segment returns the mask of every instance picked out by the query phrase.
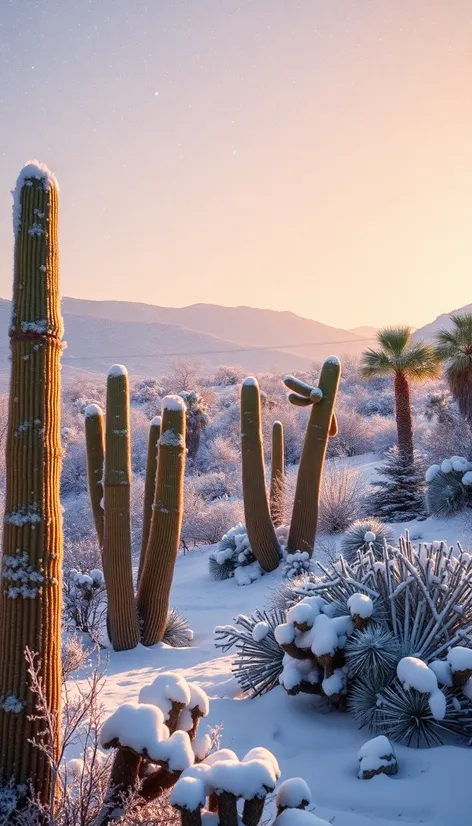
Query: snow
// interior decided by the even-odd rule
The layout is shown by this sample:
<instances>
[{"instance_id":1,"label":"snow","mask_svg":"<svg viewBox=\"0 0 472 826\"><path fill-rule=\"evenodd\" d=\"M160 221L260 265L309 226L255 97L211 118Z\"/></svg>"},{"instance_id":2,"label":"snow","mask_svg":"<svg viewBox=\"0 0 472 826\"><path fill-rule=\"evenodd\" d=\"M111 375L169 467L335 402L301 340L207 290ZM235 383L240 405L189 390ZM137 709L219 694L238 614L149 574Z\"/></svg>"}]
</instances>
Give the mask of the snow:
<instances>
[{"instance_id":1,"label":"snow","mask_svg":"<svg viewBox=\"0 0 472 826\"><path fill-rule=\"evenodd\" d=\"M333 674L329 677L323 679L322 683L322 687L325 694L329 697L334 695L343 693L345 682L344 675L341 669L336 669Z\"/></svg>"},{"instance_id":2,"label":"snow","mask_svg":"<svg viewBox=\"0 0 472 826\"><path fill-rule=\"evenodd\" d=\"M439 721L443 720L446 714L446 697L440 689L436 689L438 690L431 692L428 702L431 712L434 718Z\"/></svg>"},{"instance_id":3,"label":"snow","mask_svg":"<svg viewBox=\"0 0 472 826\"><path fill-rule=\"evenodd\" d=\"M304 803L307 805L310 803L312 798L310 789L304 779L299 777L295 777L283 781L279 787L276 798L276 804L278 808L297 808Z\"/></svg>"},{"instance_id":4,"label":"snow","mask_svg":"<svg viewBox=\"0 0 472 826\"><path fill-rule=\"evenodd\" d=\"M247 377L243 382L243 386L253 386L257 387L258 386L258 382L256 378L254 377Z\"/></svg>"},{"instance_id":5,"label":"snow","mask_svg":"<svg viewBox=\"0 0 472 826\"><path fill-rule=\"evenodd\" d=\"M172 805L181 809L193 812L204 806L206 797L205 783L200 778L194 777L182 777L177 782L172 791L170 799Z\"/></svg>"},{"instance_id":6,"label":"snow","mask_svg":"<svg viewBox=\"0 0 472 826\"><path fill-rule=\"evenodd\" d=\"M395 753L387 737L380 735L366 742L358 752L359 768L359 778L362 779L365 772L377 771L379 768L392 766L395 762Z\"/></svg>"},{"instance_id":7,"label":"snow","mask_svg":"<svg viewBox=\"0 0 472 826\"><path fill-rule=\"evenodd\" d=\"M191 710L197 709L203 717L208 716L209 710L209 700L207 695L200 686L194 683L189 683L188 687L190 691L190 698L186 706Z\"/></svg>"},{"instance_id":8,"label":"snow","mask_svg":"<svg viewBox=\"0 0 472 826\"><path fill-rule=\"evenodd\" d=\"M127 368L123 365L118 364L114 364L109 368L108 373L108 377L110 378L114 377L127 376L128 374Z\"/></svg>"},{"instance_id":9,"label":"snow","mask_svg":"<svg viewBox=\"0 0 472 826\"><path fill-rule=\"evenodd\" d=\"M185 448L185 440L182 434L176 433L170 428L165 430L160 437L158 442L159 446L165 446L172 447Z\"/></svg>"},{"instance_id":10,"label":"snow","mask_svg":"<svg viewBox=\"0 0 472 826\"><path fill-rule=\"evenodd\" d=\"M323 819L321 819L314 814L305 810L290 809L286 809L274 820L274 826L330 826L329 822Z\"/></svg>"},{"instance_id":11,"label":"snow","mask_svg":"<svg viewBox=\"0 0 472 826\"><path fill-rule=\"evenodd\" d=\"M453 471L453 463L449 460L444 460L441 464L441 469L442 473L447 474Z\"/></svg>"},{"instance_id":12,"label":"snow","mask_svg":"<svg viewBox=\"0 0 472 826\"><path fill-rule=\"evenodd\" d=\"M347 604L352 616L358 616L364 619L371 617L373 612L373 603L371 598L364 594L360 593L354 593L348 600Z\"/></svg>"},{"instance_id":13,"label":"snow","mask_svg":"<svg viewBox=\"0 0 472 826\"><path fill-rule=\"evenodd\" d=\"M166 410L175 412L179 412L186 413L186 407L185 402L182 397L174 394L171 394L164 397L162 401L162 411Z\"/></svg>"},{"instance_id":14,"label":"snow","mask_svg":"<svg viewBox=\"0 0 472 826\"><path fill-rule=\"evenodd\" d=\"M252 634L253 639L257 642L261 642L267 635L269 633L270 629L269 625L265 622L261 621L254 626Z\"/></svg>"},{"instance_id":15,"label":"snow","mask_svg":"<svg viewBox=\"0 0 472 826\"><path fill-rule=\"evenodd\" d=\"M338 366L340 366L340 360L335 356L329 356L329 357L325 359L325 363L332 364Z\"/></svg>"},{"instance_id":16,"label":"snow","mask_svg":"<svg viewBox=\"0 0 472 826\"><path fill-rule=\"evenodd\" d=\"M364 535L364 541L368 543L374 542L376 539L376 535L375 533L371 531L367 531Z\"/></svg>"},{"instance_id":17,"label":"snow","mask_svg":"<svg viewBox=\"0 0 472 826\"><path fill-rule=\"evenodd\" d=\"M461 671L472 670L472 649L460 646L457 646L450 649L447 656L447 661L452 671L452 672Z\"/></svg>"},{"instance_id":18,"label":"snow","mask_svg":"<svg viewBox=\"0 0 472 826\"><path fill-rule=\"evenodd\" d=\"M192 695L187 681L180 675L173 672L165 672L158 675L150 685L143 686L139 694L139 702L156 706L162 711L166 719L168 719L173 703L177 703L181 704L185 707L189 705Z\"/></svg>"},{"instance_id":19,"label":"snow","mask_svg":"<svg viewBox=\"0 0 472 826\"><path fill-rule=\"evenodd\" d=\"M99 405L92 403L94 404L89 404L85 409L85 418L90 418L96 416L102 416L103 414L102 410Z\"/></svg>"},{"instance_id":20,"label":"snow","mask_svg":"<svg viewBox=\"0 0 472 826\"><path fill-rule=\"evenodd\" d=\"M448 687L452 687L453 683L451 669L447 661L436 660L429 663L429 667L435 674L437 678L439 684Z\"/></svg>"},{"instance_id":21,"label":"snow","mask_svg":"<svg viewBox=\"0 0 472 826\"><path fill-rule=\"evenodd\" d=\"M397 671L398 679L402 682L405 688L413 688L421 693L432 693L438 690L438 683L436 675L422 660L414 657L405 657L398 662Z\"/></svg>"},{"instance_id":22,"label":"snow","mask_svg":"<svg viewBox=\"0 0 472 826\"><path fill-rule=\"evenodd\" d=\"M28 185L28 179L42 180L44 189L48 190L54 186L59 191L59 186L55 175L42 163L36 160L32 160L25 163L16 180L15 188L12 193L13 195L13 215L14 235L18 233L21 222L21 192L24 185Z\"/></svg>"},{"instance_id":23,"label":"snow","mask_svg":"<svg viewBox=\"0 0 472 826\"><path fill-rule=\"evenodd\" d=\"M297 809L283 813L300 821L278 820L279 826L314 826L313 816L321 818L324 826L387 826L426 823L430 826L470 826L470 777L472 773L472 749L465 749L451 738L444 747L417 749L394 743L400 773L395 778L379 776L365 783L358 780L356 755L368 736L348 713L327 712L319 698L306 695L289 696L282 686L255 700L245 700L232 672L233 655L214 648L214 626L231 624L232 616L251 613L255 607L266 608L270 591L282 582L280 570L264 576L247 589L235 588L233 581L213 582L208 575L208 557L210 550L199 548L177 559L170 603L187 616L195 633L193 645L182 649L174 649L162 644L149 648L138 646L134 651L102 653L103 663L109 658L105 685L101 698L108 714L126 702L136 701L143 686L152 682L159 673L172 671L199 685L210 697L210 712L203 725L205 729L222 724L221 741L225 760L241 758L253 747L264 746L274 753L280 765L283 780L302 776L312 790L314 816ZM461 516L447 521L431 517L421 522L411 522L406 525L426 543L442 536L450 545L459 537L467 548L470 541ZM353 458L348 465L365 467L368 460L368 473L374 474L375 456ZM210 755L203 763L186 770L186 774L207 771L216 755ZM71 746L66 757L80 757L79 746ZM85 667L78 675L84 689L88 671ZM204 815L204 822L216 826L215 817ZM406 528L401 524L394 526L396 537ZM291 637L293 642L294 627L288 625ZM472 697L472 679L468 690ZM272 823L274 808L269 812Z\"/></svg>"},{"instance_id":24,"label":"snow","mask_svg":"<svg viewBox=\"0 0 472 826\"><path fill-rule=\"evenodd\" d=\"M425 482L430 483L441 470L441 466L438 464L432 464L427 470L425 474Z\"/></svg>"},{"instance_id":25,"label":"snow","mask_svg":"<svg viewBox=\"0 0 472 826\"><path fill-rule=\"evenodd\" d=\"M162 417L160 416L156 416L151 420L150 425L153 427L160 427L162 422Z\"/></svg>"},{"instance_id":26,"label":"snow","mask_svg":"<svg viewBox=\"0 0 472 826\"><path fill-rule=\"evenodd\" d=\"M466 486L471 486L472 484L472 471L468 470L463 476L462 479L462 483Z\"/></svg>"},{"instance_id":27,"label":"snow","mask_svg":"<svg viewBox=\"0 0 472 826\"><path fill-rule=\"evenodd\" d=\"M275 639L280 646L287 645L293 642L295 638L296 631L292 624L284 623L277 626L274 632Z\"/></svg>"}]
</instances>

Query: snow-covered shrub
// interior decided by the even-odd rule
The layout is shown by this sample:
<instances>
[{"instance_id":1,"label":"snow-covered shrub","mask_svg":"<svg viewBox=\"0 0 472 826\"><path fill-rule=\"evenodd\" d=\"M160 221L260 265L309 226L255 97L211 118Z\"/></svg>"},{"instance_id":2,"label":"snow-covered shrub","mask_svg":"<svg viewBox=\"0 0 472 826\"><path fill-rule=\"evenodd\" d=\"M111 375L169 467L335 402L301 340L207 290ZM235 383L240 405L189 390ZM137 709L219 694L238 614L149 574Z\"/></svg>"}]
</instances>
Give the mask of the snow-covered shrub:
<instances>
[{"instance_id":1,"label":"snow-covered shrub","mask_svg":"<svg viewBox=\"0 0 472 826\"><path fill-rule=\"evenodd\" d=\"M418 444L426 456L428 463L441 463L445 456L460 455L468 455L472 439L472 434L469 426L465 420L457 414L455 418L451 421L435 421L424 433L421 440Z\"/></svg>"},{"instance_id":2,"label":"snow-covered shrub","mask_svg":"<svg viewBox=\"0 0 472 826\"><path fill-rule=\"evenodd\" d=\"M371 442L370 450L376 454L385 455L390 449L396 445L398 437L396 423L394 418L388 418L376 415L369 418Z\"/></svg>"},{"instance_id":3,"label":"snow-covered shrub","mask_svg":"<svg viewBox=\"0 0 472 826\"><path fill-rule=\"evenodd\" d=\"M472 464L465 457L453 456L449 459L445 459L439 464L433 464L427 470L425 476L427 484L426 500L429 513L439 517L448 517L472 505Z\"/></svg>"},{"instance_id":4,"label":"snow-covered shrub","mask_svg":"<svg viewBox=\"0 0 472 826\"><path fill-rule=\"evenodd\" d=\"M226 475L224 472L215 472L191 477L193 483L197 494L203 498L205 502L210 502L230 496L232 492L227 482Z\"/></svg>"},{"instance_id":5,"label":"snow-covered shrub","mask_svg":"<svg viewBox=\"0 0 472 826\"><path fill-rule=\"evenodd\" d=\"M263 611L256 609L252 615L240 615L234 619L236 626L216 626L215 631L215 646L226 652L235 647L237 654L233 663L232 671L243 691L254 697L268 692L277 685L282 671L282 665L284 654L275 640L274 633L275 628L285 621L285 612L278 609Z\"/></svg>"},{"instance_id":6,"label":"snow-covered shrub","mask_svg":"<svg viewBox=\"0 0 472 826\"><path fill-rule=\"evenodd\" d=\"M240 383L246 375L242 367L230 365L221 365L217 370L213 378L212 385L216 387L225 387L234 386Z\"/></svg>"},{"instance_id":7,"label":"snow-covered shrub","mask_svg":"<svg viewBox=\"0 0 472 826\"><path fill-rule=\"evenodd\" d=\"M366 486L360 471L344 463L333 460L326 463L323 476L321 490L318 526L321 533L338 533L344 531L364 509L364 501L366 493Z\"/></svg>"},{"instance_id":8,"label":"snow-covered shrub","mask_svg":"<svg viewBox=\"0 0 472 826\"><path fill-rule=\"evenodd\" d=\"M378 416L387 417L392 417L394 414L394 400L392 395L387 393L376 394L369 396L358 405L357 411L361 416L366 417Z\"/></svg>"},{"instance_id":9,"label":"snow-covered shrub","mask_svg":"<svg viewBox=\"0 0 472 826\"><path fill-rule=\"evenodd\" d=\"M305 574L309 574L312 569L312 562L311 558L307 552L296 551L295 553L288 553L285 557L283 569L283 576L288 579L292 579L297 578Z\"/></svg>"},{"instance_id":10,"label":"snow-covered shrub","mask_svg":"<svg viewBox=\"0 0 472 826\"><path fill-rule=\"evenodd\" d=\"M338 407L336 411L336 415L338 422L338 434L333 438L329 440L327 455L329 458L334 457L350 457L364 454L368 452L372 449L372 436L370 430L370 424L368 420L355 411Z\"/></svg>"},{"instance_id":11,"label":"snow-covered shrub","mask_svg":"<svg viewBox=\"0 0 472 826\"><path fill-rule=\"evenodd\" d=\"M92 569L88 574L75 569L64 572L63 585L63 608L65 624L68 630L75 630L88 634L93 641L97 642L101 634L106 608L104 575L100 569Z\"/></svg>"},{"instance_id":12,"label":"snow-covered shrub","mask_svg":"<svg viewBox=\"0 0 472 826\"><path fill-rule=\"evenodd\" d=\"M189 477L184 488L184 512L181 535L182 542L186 545L194 544L215 544L231 527L239 522L243 516L243 501L235 497L216 499L207 503L198 491L198 485L194 484L193 477Z\"/></svg>"},{"instance_id":13,"label":"snow-covered shrub","mask_svg":"<svg viewBox=\"0 0 472 826\"><path fill-rule=\"evenodd\" d=\"M390 776L397 774L398 768L395 753L387 737L381 735L366 742L358 752L359 770L358 775L359 779L370 779L379 774L383 774Z\"/></svg>"},{"instance_id":14,"label":"snow-covered shrub","mask_svg":"<svg viewBox=\"0 0 472 826\"><path fill-rule=\"evenodd\" d=\"M442 729L468 736L472 711L472 559L459 548L458 552L441 542L413 546L409 540L402 538L398 547L384 545L383 560L378 560L370 549L350 566L343 557L328 567L318 563L324 575L318 582L309 582L309 595L294 603L287 612L286 621L276 628L275 637L285 654L280 682L291 695L301 691L325 695L337 706L346 702L360 724L393 738L417 743L437 741Z\"/></svg>"},{"instance_id":15,"label":"snow-covered shrub","mask_svg":"<svg viewBox=\"0 0 472 826\"><path fill-rule=\"evenodd\" d=\"M230 529L223 537L215 550L209 554L209 570L211 578L217 581L235 577L240 585L248 584L253 580L260 577L261 570L252 551L245 526L241 523ZM247 569L246 572L239 569Z\"/></svg>"},{"instance_id":16,"label":"snow-covered shrub","mask_svg":"<svg viewBox=\"0 0 472 826\"><path fill-rule=\"evenodd\" d=\"M63 459L61 477L61 495L66 496L70 495L75 496L87 490L87 478L86 455L83 435L81 439L76 433L73 437L62 441L63 451Z\"/></svg>"},{"instance_id":17,"label":"snow-covered shrub","mask_svg":"<svg viewBox=\"0 0 472 826\"><path fill-rule=\"evenodd\" d=\"M401 453L397 446L388 451L386 460L380 469L383 478L372 484L373 492L366 500L366 509L385 522L402 522L425 516L426 512L425 494L426 486L424 478L424 463L422 455L415 451L413 460Z\"/></svg>"},{"instance_id":18,"label":"snow-covered shrub","mask_svg":"<svg viewBox=\"0 0 472 826\"><path fill-rule=\"evenodd\" d=\"M193 632L186 617L184 617L176 608L171 608L168 614L164 636L162 641L170 646L174 648L187 647L193 639Z\"/></svg>"},{"instance_id":19,"label":"snow-covered shrub","mask_svg":"<svg viewBox=\"0 0 472 826\"><path fill-rule=\"evenodd\" d=\"M146 378L135 383L131 390L130 396L131 402L137 405L144 406L148 408L151 415L155 415L157 410L160 409L160 401L166 394L163 387L159 383L157 379L153 378Z\"/></svg>"},{"instance_id":20,"label":"snow-covered shrub","mask_svg":"<svg viewBox=\"0 0 472 826\"><path fill-rule=\"evenodd\" d=\"M348 526L341 540L340 550L343 555L350 564L356 561L358 551L364 552L372 548L374 555L380 559L383 555L384 542L391 543L393 539L393 533L390 527L375 517L367 517L355 521Z\"/></svg>"}]
</instances>

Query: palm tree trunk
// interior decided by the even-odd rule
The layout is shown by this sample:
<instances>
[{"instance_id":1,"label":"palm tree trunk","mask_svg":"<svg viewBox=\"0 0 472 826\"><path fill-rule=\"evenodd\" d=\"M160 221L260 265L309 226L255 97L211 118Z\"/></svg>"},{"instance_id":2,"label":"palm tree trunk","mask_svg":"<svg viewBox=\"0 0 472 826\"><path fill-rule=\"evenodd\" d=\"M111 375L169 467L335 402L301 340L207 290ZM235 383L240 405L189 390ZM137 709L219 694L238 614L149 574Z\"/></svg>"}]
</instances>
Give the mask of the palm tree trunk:
<instances>
[{"instance_id":1,"label":"palm tree trunk","mask_svg":"<svg viewBox=\"0 0 472 826\"><path fill-rule=\"evenodd\" d=\"M398 438L398 446L401 453L406 457L413 459L413 430L410 397L410 391L408 381L403 372L396 372L394 382L395 406L395 410Z\"/></svg>"}]
</instances>

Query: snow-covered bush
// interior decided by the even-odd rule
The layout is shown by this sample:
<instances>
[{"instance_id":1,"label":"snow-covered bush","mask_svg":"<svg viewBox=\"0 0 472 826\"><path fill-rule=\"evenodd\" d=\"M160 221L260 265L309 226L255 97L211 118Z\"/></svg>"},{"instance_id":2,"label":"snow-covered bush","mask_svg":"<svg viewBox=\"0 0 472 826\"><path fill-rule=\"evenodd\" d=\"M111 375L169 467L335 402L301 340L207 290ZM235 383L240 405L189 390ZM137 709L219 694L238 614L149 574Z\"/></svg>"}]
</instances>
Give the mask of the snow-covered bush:
<instances>
[{"instance_id":1,"label":"snow-covered bush","mask_svg":"<svg viewBox=\"0 0 472 826\"><path fill-rule=\"evenodd\" d=\"M212 384L216 387L224 387L235 386L241 382L245 376L243 368L231 365L221 365L217 370L213 378Z\"/></svg>"},{"instance_id":2,"label":"snow-covered bush","mask_svg":"<svg viewBox=\"0 0 472 826\"><path fill-rule=\"evenodd\" d=\"M385 417L392 417L394 414L394 400L392 395L387 393L386 393L369 396L360 403L357 408L357 412L364 417L380 416Z\"/></svg>"},{"instance_id":3,"label":"snow-covered bush","mask_svg":"<svg viewBox=\"0 0 472 826\"><path fill-rule=\"evenodd\" d=\"M369 421L361 415L352 410L338 407L336 414L339 429L337 435L329 441L327 455L329 458L334 457L350 457L364 454L368 452L372 449L372 437Z\"/></svg>"},{"instance_id":4,"label":"snow-covered bush","mask_svg":"<svg viewBox=\"0 0 472 826\"><path fill-rule=\"evenodd\" d=\"M319 582L309 582L309 594L293 604L282 623L274 630L275 638L285 655L280 681L290 695L301 691L324 695L337 707L347 703L360 725L393 738L419 744L437 742L445 729L468 737L472 712L472 558L459 547L457 552L440 542L415 546L402 537L398 547L384 545L383 559L378 560L370 549L350 566L343 557L329 567L317 563L324 574Z\"/></svg>"},{"instance_id":5,"label":"snow-covered bush","mask_svg":"<svg viewBox=\"0 0 472 826\"><path fill-rule=\"evenodd\" d=\"M312 562L311 558L307 552L296 551L295 553L287 553L285 557L283 569L283 576L288 579L294 579L311 572L312 568Z\"/></svg>"},{"instance_id":6,"label":"snow-covered bush","mask_svg":"<svg viewBox=\"0 0 472 826\"><path fill-rule=\"evenodd\" d=\"M284 655L276 641L274 635L275 628L285 620L285 612L278 609L263 611L256 609L252 615L240 615L234 619L236 626L216 626L215 631L215 646L226 652L235 647L237 654L233 663L232 671L243 691L254 697L268 692L278 684Z\"/></svg>"},{"instance_id":7,"label":"snow-covered bush","mask_svg":"<svg viewBox=\"0 0 472 826\"><path fill-rule=\"evenodd\" d=\"M193 639L193 632L186 617L184 617L176 608L170 608L167 619L165 632L162 641L173 648L187 647Z\"/></svg>"},{"instance_id":8,"label":"snow-covered bush","mask_svg":"<svg viewBox=\"0 0 472 826\"><path fill-rule=\"evenodd\" d=\"M68 630L75 630L88 634L94 642L98 642L101 635L106 608L105 585L102 571L97 568L85 573L75 569L68 570L64 573L63 584L63 608L65 625Z\"/></svg>"},{"instance_id":9,"label":"snow-covered bush","mask_svg":"<svg viewBox=\"0 0 472 826\"><path fill-rule=\"evenodd\" d=\"M364 509L364 501L366 493L366 486L360 471L343 463L333 460L326 463L324 471L321 489L318 526L320 532L329 534L342 532L349 526Z\"/></svg>"},{"instance_id":10,"label":"snow-covered bush","mask_svg":"<svg viewBox=\"0 0 472 826\"><path fill-rule=\"evenodd\" d=\"M445 459L439 464L433 464L427 470L425 475L427 486L426 498L429 513L439 517L448 517L472 505L472 463L462 456L453 456L449 459Z\"/></svg>"},{"instance_id":11,"label":"snow-covered bush","mask_svg":"<svg viewBox=\"0 0 472 826\"><path fill-rule=\"evenodd\" d=\"M390 527L375 517L368 517L355 521L348 526L341 540L340 550L343 555L350 564L356 561L358 551L363 553L371 548L377 558L381 558L383 554L384 542L391 543L393 539L393 533Z\"/></svg>"},{"instance_id":12,"label":"snow-covered bush","mask_svg":"<svg viewBox=\"0 0 472 826\"><path fill-rule=\"evenodd\" d=\"M434 421L424 433L418 445L424 453L427 458L428 463L441 463L445 456L460 455L468 455L472 439L472 434L469 426L465 420L457 414L452 421Z\"/></svg>"},{"instance_id":13,"label":"snow-covered bush","mask_svg":"<svg viewBox=\"0 0 472 826\"><path fill-rule=\"evenodd\" d=\"M228 484L225 472L215 472L191 477L192 482L198 495L202 497L205 502L210 502L230 496L232 492Z\"/></svg>"},{"instance_id":14,"label":"snow-covered bush","mask_svg":"<svg viewBox=\"0 0 472 826\"><path fill-rule=\"evenodd\" d=\"M235 577L239 585L245 585L261 576L262 571L253 554L245 526L241 523L230 529L222 538L215 551L211 552L209 556L209 570L211 578L217 581Z\"/></svg>"},{"instance_id":15,"label":"snow-covered bush","mask_svg":"<svg viewBox=\"0 0 472 826\"><path fill-rule=\"evenodd\" d=\"M415 451L413 460L401 453L397 446L388 451L386 460L380 470L383 477L371 485L374 492L366 499L366 509L385 522L402 522L425 516L426 512L425 494L426 488L424 477L424 463L422 455Z\"/></svg>"},{"instance_id":16,"label":"snow-covered bush","mask_svg":"<svg viewBox=\"0 0 472 826\"><path fill-rule=\"evenodd\" d=\"M382 735L370 740L363 745L358 754L359 768L358 775L360 779L370 779L379 774L385 774L389 776L395 775L398 771L398 767L395 753L387 737Z\"/></svg>"}]
</instances>

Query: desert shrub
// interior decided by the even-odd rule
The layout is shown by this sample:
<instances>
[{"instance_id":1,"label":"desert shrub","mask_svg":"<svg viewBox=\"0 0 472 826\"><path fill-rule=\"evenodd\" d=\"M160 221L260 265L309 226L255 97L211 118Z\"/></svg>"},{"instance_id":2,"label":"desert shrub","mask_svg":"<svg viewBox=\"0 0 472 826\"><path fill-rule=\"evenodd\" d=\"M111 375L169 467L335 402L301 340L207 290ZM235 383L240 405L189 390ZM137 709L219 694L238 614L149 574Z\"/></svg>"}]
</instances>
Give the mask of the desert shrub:
<instances>
[{"instance_id":1,"label":"desert shrub","mask_svg":"<svg viewBox=\"0 0 472 826\"><path fill-rule=\"evenodd\" d=\"M388 452L386 460L379 470L383 476L371 485L372 492L366 499L365 508L382 520L388 522L402 522L425 516L426 510L425 495L426 491L424 457L416 450L412 459L402 454L396 446Z\"/></svg>"},{"instance_id":2,"label":"desert shrub","mask_svg":"<svg viewBox=\"0 0 472 826\"><path fill-rule=\"evenodd\" d=\"M452 421L448 422L440 421L436 420L425 432L420 444L423 451L429 464L437 463L441 463L445 456L455 456L453 455L466 456L469 454L472 441L472 434L469 426L465 420L457 415Z\"/></svg>"},{"instance_id":3,"label":"desert shrub","mask_svg":"<svg viewBox=\"0 0 472 826\"><path fill-rule=\"evenodd\" d=\"M92 641L98 642L102 633L106 609L105 583L102 571L98 569L93 569L85 573L75 568L65 571L63 581L63 609L64 621L66 629L81 632L89 635Z\"/></svg>"},{"instance_id":4,"label":"desert shrub","mask_svg":"<svg viewBox=\"0 0 472 826\"><path fill-rule=\"evenodd\" d=\"M66 439L62 438L63 458L61 477L61 495L66 496L71 495L75 496L87 490L87 471L85 445L83 435L74 434L68 431L66 435Z\"/></svg>"},{"instance_id":5,"label":"desert shrub","mask_svg":"<svg viewBox=\"0 0 472 826\"><path fill-rule=\"evenodd\" d=\"M193 639L193 632L186 617L184 617L176 608L171 608L168 614L165 632L163 638L163 642L174 648L187 647Z\"/></svg>"},{"instance_id":6,"label":"desert shrub","mask_svg":"<svg viewBox=\"0 0 472 826\"><path fill-rule=\"evenodd\" d=\"M375 415L369 418L369 422L371 437L371 445L370 450L378 454L382 455L397 444L397 427L394 419Z\"/></svg>"},{"instance_id":7,"label":"desert shrub","mask_svg":"<svg viewBox=\"0 0 472 826\"><path fill-rule=\"evenodd\" d=\"M131 389L130 396L131 402L136 405L146 406L149 411L153 410L156 411L160 406L160 401L165 395L164 389L157 379L153 378L146 378L135 383ZM151 412L151 416L156 414Z\"/></svg>"},{"instance_id":8,"label":"desert shrub","mask_svg":"<svg viewBox=\"0 0 472 826\"><path fill-rule=\"evenodd\" d=\"M246 375L242 367L230 365L222 365L217 370L212 381L213 386L218 387L225 387L234 386L240 383Z\"/></svg>"},{"instance_id":9,"label":"desert shrub","mask_svg":"<svg viewBox=\"0 0 472 826\"><path fill-rule=\"evenodd\" d=\"M428 512L439 517L449 517L462 510L472 505L472 463L463 457L454 456L449 459L443 460L441 464L436 464L429 467L426 473L427 490L426 495Z\"/></svg>"},{"instance_id":10,"label":"desert shrub","mask_svg":"<svg viewBox=\"0 0 472 826\"><path fill-rule=\"evenodd\" d=\"M252 580L260 577L261 570L252 551L248 536L244 524L240 523L228 531L219 542L215 550L209 554L209 572L212 580L219 581L236 577L238 584L249 584Z\"/></svg>"},{"instance_id":11,"label":"desert shrub","mask_svg":"<svg viewBox=\"0 0 472 826\"><path fill-rule=\"evenodd\" d=\"M365 399L357 406L357 411L361 416L366 417L378 416L385 417L392 417L394 414L394 400L392 394L376 394Z\"/></svg>"},{"instance_id":12,"label":"desert shrub","mask_svg":"<svg viewBox=\"0 0 472 826\"><path fill-rule=\"evenodd\" d=\"M384 542L391 543L393 540L393 533L390 527L375 517L368 517L366 518L357 520L350 524L346 530L341 540L340 550L344 557L350 564L356 561L358 552L365 552L371 548L376 558L383 558Z\"/></svg>"},{"instance_id":13,"label":"desert shrub","mask_svg":"<svg viewBox=\"0 0 472 826\"><path fill-rule=\"evenodd\" d=\"M366 486L361 472L345 463L334 460L326 463L322 482L321 491L318 526L320 531L326 533L338 533L344 531L348 526L362 512L366 493Z\"/></svg>"},{"instance_id":14,"label":"desert shrub","mask_svg":"<svg viewBox=\"0 0 472 826\"><path fill-rule=\"evenodd\" d=\"M256 609L252 615L240 615L234 619L236 626L216 626L215 631L215 646L226 652L235 646L237 653L232 669L234 675L243 691L254 697L262 695L278 685L284 655L276 641L274 635L275 628L285 620L285 613L277 609L262 611Z\"/></svg>"},{"instance_id":15,"label":"desert shrub","mask_svg":"<svg viewBox=\"0 0 472 826\"><path fill-rule=\"evenodd\" d=\"M310 573L312 569L312 560L307 551L297 551L294 553L287 553L285 557L282 574L285 579L298 579L299 577Z\"/></svg>"},{"instance_id":16,"label":"desert shrub","mask_svg":"<svg viewBox=\"0 0 472 826\"><path fill-rule=\"evenodd\" d=\"M280 681L290 695L304 691L326 695L335 706L347 703L359 723L388 736L417 744L439 742L443 730L470 736L472 708L468 678L472 671L472 559L459 548L457 552L442 542L424 543L416 547L407 539L401 539L398 547L384 547L384 562L378 562L370 549L351 566L342 558L331 566L320 566L324 574L320 581L310 583L309 596L293 604L287 614L287 621L275 630L275 637L285 654Z\"/></svg>"},{"instance_id":17,"label":"desert shrub","mask_svg":"<svg viewBox=\"0 0 472 826\"><path fill-rule=\"evenodd\" d=\"M192 477L192 483L197 494L207 503L231 495L231 490L227 482L226 474L222 472L213 472Z\"/></svg>"},{"instance_id":18,"label":"desert shrub","mask_svg":"<svg viewBox=\"0 0 472 826\"><path fill-rule=\"evenodd\" d=\"M329 440L327 453L328 457L350 457L364 454L372 450L372 438L369 421L354 411L340 407L336 410L336 415L338 422L339 431L337 436Z\"/></svg>"}]
</instances>

